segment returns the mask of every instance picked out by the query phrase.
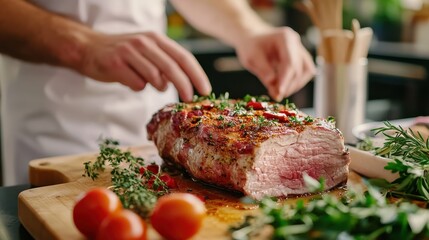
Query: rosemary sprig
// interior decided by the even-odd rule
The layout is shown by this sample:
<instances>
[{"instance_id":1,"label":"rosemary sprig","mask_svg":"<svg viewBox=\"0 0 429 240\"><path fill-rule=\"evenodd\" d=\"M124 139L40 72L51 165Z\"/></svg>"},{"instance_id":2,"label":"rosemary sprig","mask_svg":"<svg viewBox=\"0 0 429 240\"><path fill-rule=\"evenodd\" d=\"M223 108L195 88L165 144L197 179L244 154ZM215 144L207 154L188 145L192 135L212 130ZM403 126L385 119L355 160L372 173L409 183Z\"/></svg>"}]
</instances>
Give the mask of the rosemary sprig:
<instances>
[{"instance_id":1,"label":"rosemary sprig","mask_svg":"<svg viewBox=\"0 0 429 240\"><path fill-rule=\"evenodd\" d=\"M160 179L160 172L154 173L142 167L145 166L145 162L143 158L133 156L130 151L124 151L119 148L119 142L114 140L106 139L100 145L100 149L99 154L95 162L84 162L85 169L84 176L91 177L94 181L99 177L99 173L104 171L107 164L112 168L111 172L111 179L112 183L111 190L115 192L119 197L124 207L132 210L140 214L141 216L146 217L160 196L168 193L168 188L165 182Z\"/></svg>"},{"instance_id":2,"label":"rosemary sprig","mask_svg":"<svg viewBox=\"0 0 429 240\"><path fill-rule=\"evenodd\" d=\"M429 140L423 138L421 134L410 129L406 130L400 126L396 126L388 122L384 122L385 126L373 130L375 134L383 134L385 138L385 141L383 146L379 148L374 148L375 154L392 159L394 159L385 166L386 170L399 174L399 178L390 183L382 180L372 180L373 183L386 189L388 194L398 197L404 197L416 199L418 200L429 201Z\"/></svg>"}]
</instances>

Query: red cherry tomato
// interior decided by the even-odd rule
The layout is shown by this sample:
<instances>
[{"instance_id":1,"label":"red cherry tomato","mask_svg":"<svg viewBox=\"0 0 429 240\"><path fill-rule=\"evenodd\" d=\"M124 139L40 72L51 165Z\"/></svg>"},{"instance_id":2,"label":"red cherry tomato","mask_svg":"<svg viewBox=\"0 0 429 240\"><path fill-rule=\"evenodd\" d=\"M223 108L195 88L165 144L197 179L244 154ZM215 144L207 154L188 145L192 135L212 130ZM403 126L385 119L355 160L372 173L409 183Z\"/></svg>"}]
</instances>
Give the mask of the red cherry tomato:
<instances>
[{"instance_id":1,"label":"red cherry tomato","mask_svg":"<svg viewBox=\"0 0 429 240\"><path fill-rule=\"evenodd\" d=\"M93 239L95 238L101 223L107 216L122 209L122 205L119 199L115 193L107 189L103 188L96 188L91 190L90 190L81 196L77 201L73 209L73 220L75 225L80 232L88 238Z\"/></svg>"},{"instance_id":2,"label":"red cherry tomato","mask_svg":"<svg viewBox=\"0 0 429 240\"><path fill-rule=\"evenodd\" d=\"M164 173L160 176L160 180L161 180L166 184L169 189L172 189L177 188L177 185L175 180L169 175Z\"/></svg>"},{"instance_id":3,"label":"red cherry tomato","mask_svg":"<svg viewBox=\"0 0 429 240\"><path fill-rule=\"evenodd\" d=\"M99 229L97 236L97 240L145 240L147 237L147 228L146 224L142 218L138 215L130 210L125 209L113 213L106 218L102 223Z\"/></svg>"},{"instance_id":4,"label":"red cherry tomato","mask_svg":"<svg viewBox=\"0 0 429 240\"><path fill-rule=\"evenodd\" d=\"M206 211L204 203L197 197L192 194L186 193L170 193L172 194L165 195L158 199L150 218L153 228L161 235L165 238L171 240L181 240L190 238L198 232L202 224Z\"/></svg>"},{"instance_id":5,"label":"red cherry tomato","mask_svg":"<svg viewBox=\"0 0 429 240\"><path fill-rule=\"evenodd\" d=\"M159 170L160 170L160 166L155 164L151 164L146 167L140 167L140 174L144 174L146 170L152 172L154 174L158 174Z\"/></svg>"}]
</instances>

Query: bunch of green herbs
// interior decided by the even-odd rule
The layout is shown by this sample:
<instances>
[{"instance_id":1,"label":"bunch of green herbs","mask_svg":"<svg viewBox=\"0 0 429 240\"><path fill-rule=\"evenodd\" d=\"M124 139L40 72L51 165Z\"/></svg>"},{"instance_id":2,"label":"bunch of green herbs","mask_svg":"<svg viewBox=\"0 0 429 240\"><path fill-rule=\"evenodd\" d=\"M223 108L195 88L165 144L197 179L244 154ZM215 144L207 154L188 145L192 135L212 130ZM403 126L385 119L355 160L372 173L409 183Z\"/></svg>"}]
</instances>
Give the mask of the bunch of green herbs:
<instances>
[{"instance_id":1,"label":"bunch of green herbs","mask_svg":"<svg viewBox=\"0 0 429 240\"><path fill-rule=\"evenodd\" d=\"M295 204L284 204L269 198L263 199L260 203L261 214L247 217L244 223L239 227L231 228L232 238L238 240L257 239L264 230L268 229L270 239L288 239L292 240L319 239L331 239L352 240L399 239L403 240L414 239L423 239L429 236L429 210L420 208L415 204L408 202L402 202L390 203L385 196L379 192L376 188L369 186L366 193L357 193L352 191L340 198L330 194L320 195L306 202L302 199L297 200Z\"/></svg>"},{"instance_id":2,"label":"bunch of green herbs","mask_svg":"<svg viewBox=\"0 0 429 240\"><path fill-rule=\"evenodd\" d=\"M99 154L95 162L84 162L85 169L84 176L90 177L92 180L96 180L102 171L103 173L107 165L111 167L111 185L110 189L118 195L124 207L132 210L144 217L146 217L155 204L158 198L168 192L168 187L160 178L160 172L154 173L144 168L146 163L143 158L134 156L130 151L125 151L119 148L119 142L111 139L106 139L101 142Z\"/></svg>"},{"instance_id":3,"label":"bunch of green herbs","mask_svg":"<svg viewBox=\"0 0 429 240\"><path fill-rule=\"evenodd\" d=\"M364 150L371 150L377 155L391 159L384 168L400 175L399 178L390 183L383 179L372 179L371 183L377 186L385 189L387 194L395 197L408 198L425 201L429 201L429 141L422 136L419 132L415 132L411 129L404 129L403 127L394 125L389 122L384 122L385 126L378 128L372 130L375 135L381 134L386 138L382 147L376 147L372 146L370 141L361 145Z\"/></svg>"}]
</instances>

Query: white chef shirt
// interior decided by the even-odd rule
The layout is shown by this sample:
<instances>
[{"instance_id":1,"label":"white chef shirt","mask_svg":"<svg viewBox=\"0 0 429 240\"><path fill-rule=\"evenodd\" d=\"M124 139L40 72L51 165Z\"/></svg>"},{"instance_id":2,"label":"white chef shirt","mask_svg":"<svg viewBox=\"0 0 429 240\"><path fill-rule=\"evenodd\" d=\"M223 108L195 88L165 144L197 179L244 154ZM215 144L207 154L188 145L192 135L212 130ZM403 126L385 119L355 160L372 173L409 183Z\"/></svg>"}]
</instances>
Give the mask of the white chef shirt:
<instances>
[{"instance_id":1,"label":"white chef shirt","mask_svg":"<svg viewBox=\"0 0 429 240\"><path fill-rule=\"evenodd\" d=\"M135 92L118 83L104 83L92 80L68 69L39 64L28 63L0 55L0 68L3 157L3 177L5 185L28 183L28 164L30 160L45 157L80 153L97 150L100 137L107 137L119 140L122 145L139 145L147 142L146 125L153 113L166 104L177 101L178 97L175 89L171 86L162 94L149 85L141 92ZM165 29L165 0L31 0L34 4L50 11L64 15L87 25L100 32L116 34L121 33L133 33L152 30L162 33Z\"/></svg>"}]
</instances>

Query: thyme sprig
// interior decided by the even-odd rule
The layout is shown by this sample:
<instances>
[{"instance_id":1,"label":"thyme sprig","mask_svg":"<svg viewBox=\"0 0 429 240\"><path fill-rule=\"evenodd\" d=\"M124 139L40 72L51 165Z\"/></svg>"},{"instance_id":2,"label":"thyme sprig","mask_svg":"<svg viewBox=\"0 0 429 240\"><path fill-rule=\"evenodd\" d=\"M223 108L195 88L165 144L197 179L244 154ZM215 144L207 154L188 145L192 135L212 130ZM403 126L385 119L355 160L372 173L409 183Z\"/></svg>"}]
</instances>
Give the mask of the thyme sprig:
<instances>
[{"instance_id":1,"label":"thyme sprig","mask_svg":"<svg viewBox=\"0 0 429 240\"><path fill-rule=\"evenodd\" d=\"M291 239L295 240L314 239L343 239L347 240L398 239L422 239L429 236L429 210L420 208L415 204L408 202L402 202L390 203L385 196L375 188L369 185L367 193L357 193L351 190L341 198L328 194L311 199L307 203L301 198L294 204L283 204L268 198L264 199L259 203L262 214L248 217L242 225L231 229L232 237L237 240L251 239L268 227L271 231L270 239Z\"/></svg>"},{"instance_id":2,"label":"thyme sprig","mask_svg":"<svg viewBox=\"0 0 429 240\"><path fill-rule=\"evenodd\" d=\"M143 158L133 156L130 151L125 151L119 148L119 142L111 139L105 139L99 144L100 151L95 162L84 162L85 171L83 175L95 180L99 177L99 174L105 170L107 165L111 167L111 180L112 184L110 188L118 195L124 207L134 211L145 217L153 207L159 197L165 194L169 191L165 182L160 179L161 172L154 173L142 167L146 165Z\"/></svg>"}]
</instances>

